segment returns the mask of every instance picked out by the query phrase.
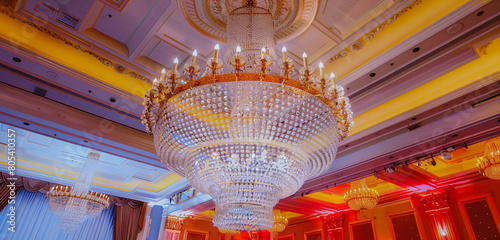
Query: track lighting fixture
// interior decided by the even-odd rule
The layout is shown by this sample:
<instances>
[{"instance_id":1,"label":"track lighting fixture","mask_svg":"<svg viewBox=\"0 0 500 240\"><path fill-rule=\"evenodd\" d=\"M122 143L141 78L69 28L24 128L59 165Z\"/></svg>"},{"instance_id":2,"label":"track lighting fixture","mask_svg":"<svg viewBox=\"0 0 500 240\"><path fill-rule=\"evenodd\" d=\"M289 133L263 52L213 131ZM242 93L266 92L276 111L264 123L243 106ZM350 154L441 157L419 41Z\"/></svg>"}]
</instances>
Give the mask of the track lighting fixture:
<instances>
[{"instance_id":1,"label":"track lighting fixture","mask_svg":"<svg viewBox=\"0 0 500 240\"><path fill-rule=\"evenodd\" d=\"M375 179L379 180L378 179L378 175L376 170L374 170L374 175Z\"/></svg>"},{"instance_id":2,"label":"track lighting fixture","mask_svg":"<svg viewBox=\"0 0 500 240\"><path fill-rule=\"evenodd\" d=\"M436 162L434 158L433 157L432 151L430 154L431 158L431 162L429 162L433 165L431 166L436 166L437 163Z\"/></svg>"}]
</instances>

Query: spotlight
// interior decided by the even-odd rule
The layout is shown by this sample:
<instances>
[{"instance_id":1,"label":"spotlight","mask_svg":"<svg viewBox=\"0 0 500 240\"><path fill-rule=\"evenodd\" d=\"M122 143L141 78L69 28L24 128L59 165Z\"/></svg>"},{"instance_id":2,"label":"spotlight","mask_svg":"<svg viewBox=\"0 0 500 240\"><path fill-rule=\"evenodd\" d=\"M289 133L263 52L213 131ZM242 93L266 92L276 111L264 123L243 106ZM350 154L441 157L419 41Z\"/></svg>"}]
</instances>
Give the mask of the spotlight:
<instances>
[{"instance_id":1,"label":"spotlight","mask_svg":"<svg viewBox=\"0 0 500 240\"><path fill-rule=\"evenodd\" d=\"M467 149L468 149L468 146L466 142L464 142L464 148Z\"/></svg>"},{"instance_id":2,"label":"spotlight","mask_svg":"<svg viewBox=\"0 0 500 240\"><path fill-rule=\"evenodd\" d=\"M396 167L392 166L388 168L384 167L384 169L386 172L386 174L389 174L395 172L395 168Z\"/></svg>"},{"instance_id":3,"label":"spotlight","mask_svg":"<svg viewBox=\"0 0 500 240\"><path fill-rule=\"evenodd\" d=\"M431 153L430 155L432 160L431 161L432 166L436 166L437 163L436 162L434 158L433 159L433 154Z\"/></svg>"},{"instance_id":4,"label":"spotlight","mask_svg":"<svg viewBox=\"0 0 500 240\"><path fill-rule=\"evenodd\" d=\"M417 159L417 164L418 166L422 166L422 161L421 163L420 159Z\"/></svg>"},{"instance_id":5,"label":"spotlight","mask_svg":"<svg viewBox=\"0 0 500 240\"><path fill-rule=\"evenodd\" d=\"M374 170L374 176L378 181L378 175L376 170Z\"/></svg>"},{"instance_id":6,"label":"spotlight","mask_svg":"<svg viewBox=\"0 0 500 240\"><path fill-rule=\"evenodd\" d=\"M408 161L404 161L405 166L408 167L409 167Z\"/></svg>"},{"instance_id":7,"label":"spotlight","mask_svg":"<svg viewBox=\"0 0 500 240\"><path fill-rule=\"evenodd\" d=\"M451 160L451 153L445 150L442 150L440 153L441 157L446 160Z\"/></svg>"}]
</instances>

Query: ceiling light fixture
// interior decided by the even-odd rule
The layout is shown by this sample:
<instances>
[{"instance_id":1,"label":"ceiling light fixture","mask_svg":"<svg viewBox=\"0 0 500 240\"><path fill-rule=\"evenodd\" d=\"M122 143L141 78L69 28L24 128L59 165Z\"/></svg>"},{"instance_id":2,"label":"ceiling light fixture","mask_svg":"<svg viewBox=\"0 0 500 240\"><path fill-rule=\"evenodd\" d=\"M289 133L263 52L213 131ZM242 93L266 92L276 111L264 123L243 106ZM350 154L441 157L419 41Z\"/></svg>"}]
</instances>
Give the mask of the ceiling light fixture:
<instances>
[{"instance_id":1,"label":"ceiling light fixture","mask_svg":"<svg viewBox=\"0 0 500 240\"><path fill-rule=\"evenodd\" d=\"M500 137L495 137L495 138L485 141L484 146L484 156L479 158L478 161L477 166L482 174L488 178L500 180Z\"/></svg>"},{"instance_id":2,"label":"ceiling light fixture","mask_svg":"<svg viewBox=\"0 0 500 240\"><path fill-rule=\"evenodd\" d=\"M368 188L366 184L365 179L362 179L357 181L351 182L350 190L344 194L344 200L352 210L360 210L361 215L363 219L367 217L367 210L375 207L379 199L379 195L377 191L373 189Z\"/></svg>"},{"instance_id":3,"label":"ceiling light fixture","mask_svg":"<svg viewBox=\"0 0 500 240\"><path fill-rule=\"evenodd\" d=\"M277 240L278 233L284 231L285 229L288 225L288 220L285 214L286 213L281 213L281 211L277 209L274 209L273 212L273 218L274 222L271 229L269 229L269 233L270 231L273 235L273 239L275 236Z\"/></svg>"},{"instance_id":4,"label":"ceiling light fixture","mask_svg":"<svg viewBox=\"0 0 500 240\"><path fill-rule=\"evenodd\" d=\"M291 78L294 64L283 47L283 58L275 62L273 31L273 17L268 10L253 5L254 1L247 1L247 5L232 11L228 19L228 51L226 55L226 66L232 73L222 74L223 61L218 58L219 49L215 47L214 56L207 61L207 67L201 78L196 79L200 72L200 66L194 61L190 61L183 67L185 80L176 69L164 73L159 81L154 81L153 88L147 92L144 102L145 108L142 118L148 133L153 134L157 153L164 164L171 170L185 177L194 188L211 196L216 206L213 222L216 227L241 231L271 229L273 222L273 208L281 198L287 197L296 192L307 179L317 176L329 168L336 154L339 142L346 137L352 124L352 114L349 102L342 87L336 85L333 78L322 74L322 67L318 77L314 77L314 68L308 65L307 55L303 56L304 67L300 68L298 81Z\"/></svg>"},{"instance_id":5,"label":"ceiling light fixture","mask_svg":"<svg viewBox=\"0 0 500 240\"><path fill-rule=\"evenodd\" d=\"M89 191L91 183L100 155L94 152L90 152L87 157L87 159L74 187L62 186L58 186L54 187L46 194L49 201L49 206L50 210L61 217L62 221L61 229L65 232L73 231L77 229L80 224L87 219L98 216L102 211L104 209L109 207L109 197L105 194Z\"/></svg>"},{"instance_id":6,"label":"ceiling light fixture","mask_svg":"<svg viewBox=\"0 0 500 240\"><path fill-rule=\"evenodd\" d=\"M177 216L178 215L167 215L165 229L171 230L178 231L182 230L184 222L185 216L181 215Z\"/></svg>"}]
</instances>

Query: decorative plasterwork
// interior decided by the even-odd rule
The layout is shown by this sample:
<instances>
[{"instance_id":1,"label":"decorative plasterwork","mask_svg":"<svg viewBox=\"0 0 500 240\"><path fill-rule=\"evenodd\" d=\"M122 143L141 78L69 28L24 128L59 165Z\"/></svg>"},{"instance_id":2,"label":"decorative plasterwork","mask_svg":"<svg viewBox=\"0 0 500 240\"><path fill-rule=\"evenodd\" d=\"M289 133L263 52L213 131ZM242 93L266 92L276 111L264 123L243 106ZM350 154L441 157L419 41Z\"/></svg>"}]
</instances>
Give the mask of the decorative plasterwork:
<instances>
[{"instance_id":1,"label":"decorative plasterwork","mask_svg":"<svg viewBox=\"0 0 500 240\"><path fill-rule=\"evenodd\" d=\"M188 23L195 29L204 35L219 42L226 43L226 26L229 13L233 10L244 5L248 1L242 0L231 1L227 0L213 0L209 1L199 0L181 0L179 3L182 13ZM314 19L318 5L318 0L280 0L276 1L270 0L254 0L256 6L268 9L272 14L274 19L275 37L276 42L280 42L288 40L297 36L307 29Z\"/></svg>"},{"instance_id":2,"label":"decorative plasterwork","mask_svg":"<svg viewBox=\"0 0 500 240\"><path fill-rule=\"evenodd\" d=\"M354 42L326 61L326 65L341 58L348 56L351 52L358 51L362 49L364 45L373 39L380 31L384 29L388 26L398 18L409 11L422 2L422 0L416 0L397 13L392 16L381 24L374 28L370 31Z\"/></svg>"},{"instance_id":3,"label":"decorative plasterwork","mask_svg":"<svg viewBox=\"0 0 500 240\"><path fill-rule=\"evenodd\" d=\"M17 1L15 0L0 0L0 13L8 16L41 32L49 35L55 39L64 42L64 44L89 55L93 57L99 61L106 66L113 68L117 73L124 74L134 78L149 82L149 79L133 71L129 70L125 67L106 58L101 56L94 52L66 38L61 35L42 26L26 19L24 17L17 15L14 11L14 7Z\"/></svg>"}]
</instances>

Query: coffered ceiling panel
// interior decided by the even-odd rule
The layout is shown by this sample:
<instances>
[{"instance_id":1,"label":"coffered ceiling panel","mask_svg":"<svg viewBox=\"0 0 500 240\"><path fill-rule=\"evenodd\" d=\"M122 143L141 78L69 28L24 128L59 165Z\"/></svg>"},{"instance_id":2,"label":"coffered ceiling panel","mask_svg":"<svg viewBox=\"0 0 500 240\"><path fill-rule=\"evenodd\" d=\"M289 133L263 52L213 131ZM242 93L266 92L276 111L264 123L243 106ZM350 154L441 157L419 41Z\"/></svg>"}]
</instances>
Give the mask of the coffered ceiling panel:
<instances>
[{"instance_id":1,"label":"coffered ceiling panel","mask_svg":"<svg viewBox=\"0 0 500 240\"><path fill-rule=\"evenodd\" d=\"M393 0L372 0L354 1L330 0L325 3L324 8L320 9L316 15L316 19L325 25L329 27L332 31L340 33L342 38L344 38L364 25L396 2Z\"/></svg>"},{"instance_id":2,"label":"coffered ceiling panel","mask_svg":"<svg viewBox=\"0 0 500 240\"><path fill-rule=\"evenodd\" d=\"M207 38L198 32L193 29L186 21L182 15L180 11L175 11L168 19L163 25L160 29L158 33L163 38L171 44L175 46L179 49L189 54L196 49L198 53L202 56L206 57L210 55L213 51L214 45L218 43L211 39Z\"/></svg>"},{"instance_id":3,"label":"coffered ceiling panel","mask_svg":"<svg viewBox=\"0 0 500 240\"><path fill-rule=\"evenodd\" d=\"M156 0L145 0L141 1L130 1L121 13L108 6L104 7L99 17L96 21L94 27L97 30L127 45L129 41L134 33L136 32L155 5Z\"/></svg>"},{"instance_id":4,"label":"coffered ceiling panel","mask_svg":"<svg viewBox=\"0 0 500 240\"><path fill-rule=\"evenodd\" d=\"M301 59L304 51L308 55L309 61L313 61L317 58L321 56L326 51L336 45L336 42L323 32L317 28L313 26L311 26L302 34L297 37L292 41L288 41L281 43L276 46L277 53L281 53L282 46L285 46L290 53ZM302 65L302 61L301 61L295 64L297 65L295 66ZM311 44L312 41L315 44Z\"/></svg>"},{"instance_id":5,"label":"coffered ceiling panel","mask_svg":"<svg viewBox=\"0 0 500 240\"><path fill-rule=\"evenodd\" d=\"M154 37L148 44L144 50L142 54L148 58L170 69L173 67L173 62L176 57L182 59L188 57L188 55L179 49L174 47L161 39Z\"/></svg>"}]
</instances>

